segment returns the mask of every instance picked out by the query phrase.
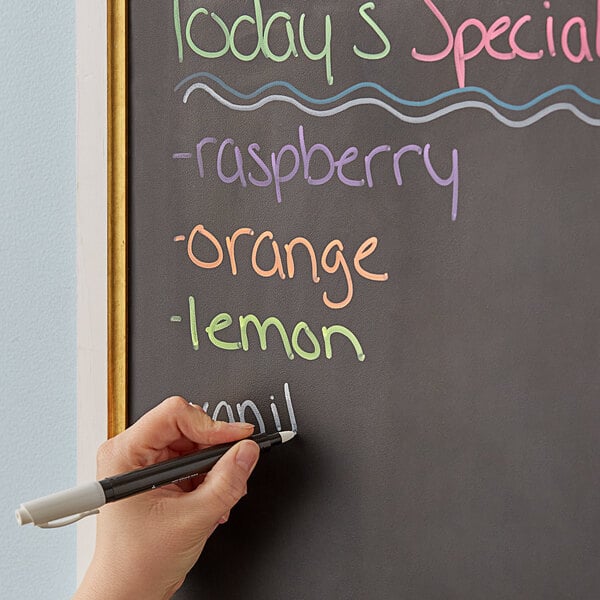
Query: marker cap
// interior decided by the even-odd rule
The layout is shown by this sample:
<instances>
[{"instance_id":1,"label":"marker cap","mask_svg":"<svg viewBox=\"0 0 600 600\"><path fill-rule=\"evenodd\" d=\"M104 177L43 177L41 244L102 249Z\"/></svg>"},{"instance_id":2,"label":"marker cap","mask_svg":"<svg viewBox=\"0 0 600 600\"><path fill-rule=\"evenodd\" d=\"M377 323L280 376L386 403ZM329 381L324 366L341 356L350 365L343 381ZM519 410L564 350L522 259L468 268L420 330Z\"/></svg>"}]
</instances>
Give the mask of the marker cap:
<instances>
[{"instance_id":1,"label":"marker cap","mask_svg":"<svg viewBox=\"0 0 600 600\"><path fill-rule=\"evenodd\" d=\"M38 526L43 526L63 518L82 513L87 513L104 505L106 501L103 489L99 482L90 482L76 487L21 504L20 508L16 510L16 520L21 525L32 523Z\"/></svg>"}]
</instances>

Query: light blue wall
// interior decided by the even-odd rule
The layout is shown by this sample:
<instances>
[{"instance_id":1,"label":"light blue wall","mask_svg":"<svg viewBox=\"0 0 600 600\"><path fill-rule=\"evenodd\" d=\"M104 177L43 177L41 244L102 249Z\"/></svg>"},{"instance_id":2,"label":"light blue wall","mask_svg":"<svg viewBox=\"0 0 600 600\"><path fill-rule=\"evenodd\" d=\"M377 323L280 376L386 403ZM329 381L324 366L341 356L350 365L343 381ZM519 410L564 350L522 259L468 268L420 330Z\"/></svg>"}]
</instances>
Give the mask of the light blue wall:
<instances>
[{"instance_id":1,"label":"light blue wall","mask_svg":"<svg viewBox=\"0 0 600 600\"><path fill-rule=\"evenodd\" d=\"M54 531L39 530L30 526L18 529L13 512L20 502L76 484L76 424L75 145L75 0L25 3L20 0L1 0L0 5L0 236L0 458L1 462L0 507L0 597L7 600L42 600L68 598L74 591L76 572L75 527Z\"/></svg>"}]
</instances>

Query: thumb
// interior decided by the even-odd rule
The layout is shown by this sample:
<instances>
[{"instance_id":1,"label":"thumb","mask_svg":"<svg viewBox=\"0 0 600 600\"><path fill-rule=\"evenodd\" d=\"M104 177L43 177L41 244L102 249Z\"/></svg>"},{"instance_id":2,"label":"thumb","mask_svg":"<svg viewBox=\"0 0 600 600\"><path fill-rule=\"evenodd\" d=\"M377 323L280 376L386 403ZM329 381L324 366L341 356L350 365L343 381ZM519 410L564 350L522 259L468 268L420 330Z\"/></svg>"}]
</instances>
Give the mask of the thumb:
<instances>
[{"instance_id":1,"label":"thumb","mask_svg":"<svg viewBox=\"0 0 600 600\"><path fill-rule=\"evenodd\" d=\"M243 440L230 449L215 465L195 491L185 495L191 505L190 509L199 521L199 526L211 529L217 525L219 521L247 492L247 481L258 460L260 451L258 446L255 442L248 440Z\"/></svg>"}]
</instances>

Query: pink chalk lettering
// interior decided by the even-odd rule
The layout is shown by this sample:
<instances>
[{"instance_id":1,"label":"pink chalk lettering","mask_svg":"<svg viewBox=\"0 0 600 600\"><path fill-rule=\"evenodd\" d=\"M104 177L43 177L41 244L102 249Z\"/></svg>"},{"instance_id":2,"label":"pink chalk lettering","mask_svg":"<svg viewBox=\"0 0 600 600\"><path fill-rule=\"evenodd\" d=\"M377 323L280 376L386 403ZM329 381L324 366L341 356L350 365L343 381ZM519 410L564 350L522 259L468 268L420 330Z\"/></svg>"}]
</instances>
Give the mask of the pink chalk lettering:
<instances>
[{"instance_id":1,"label":"pink chalk lettering","mask_svg":"<svg viewBox=\"0 0 600 600\"><path fill-rule=\"evenodd\" d=\"M563 27L561 38L561 44L563 52L568 59L574 63L581 63L585 59L590 62L593 60L588 43L586 23L582 18L577 16L568 20ZM569 45L569 34L571 29L576 26L579 28L580 47L578 55L573 53Z\"/></svg>"}]
</instances>

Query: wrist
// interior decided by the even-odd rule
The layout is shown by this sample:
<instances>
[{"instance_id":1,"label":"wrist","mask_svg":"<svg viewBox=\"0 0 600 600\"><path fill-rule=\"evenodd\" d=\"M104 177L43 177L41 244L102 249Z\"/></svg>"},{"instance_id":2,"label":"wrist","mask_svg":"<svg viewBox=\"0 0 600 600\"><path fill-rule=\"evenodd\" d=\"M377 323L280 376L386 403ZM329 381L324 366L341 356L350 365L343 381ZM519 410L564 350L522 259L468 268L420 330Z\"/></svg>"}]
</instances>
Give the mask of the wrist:
<instances>
[{"instance_id":1,"label":"wrist","mask_svg":"<svg viewBox=\"0 0 600 600\"><path fill-rule=\"evenodd\" d=\"M180 586L176 585L170 590L159 589L142 573L129 572L125 573L120 568L116 568L101 559L94 557L81 584L71 600L130 600L134 598L144 598L144 600L170 600Z\"/></svg>"}]
</instances>

